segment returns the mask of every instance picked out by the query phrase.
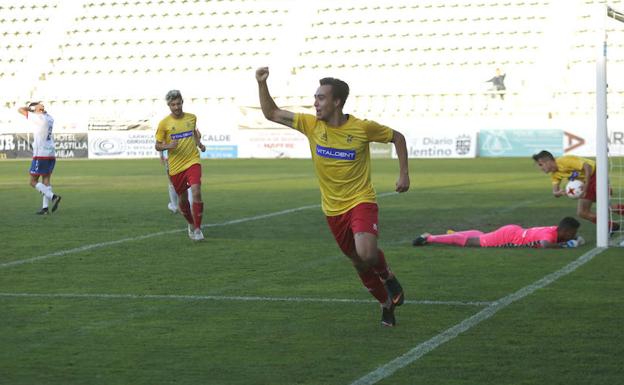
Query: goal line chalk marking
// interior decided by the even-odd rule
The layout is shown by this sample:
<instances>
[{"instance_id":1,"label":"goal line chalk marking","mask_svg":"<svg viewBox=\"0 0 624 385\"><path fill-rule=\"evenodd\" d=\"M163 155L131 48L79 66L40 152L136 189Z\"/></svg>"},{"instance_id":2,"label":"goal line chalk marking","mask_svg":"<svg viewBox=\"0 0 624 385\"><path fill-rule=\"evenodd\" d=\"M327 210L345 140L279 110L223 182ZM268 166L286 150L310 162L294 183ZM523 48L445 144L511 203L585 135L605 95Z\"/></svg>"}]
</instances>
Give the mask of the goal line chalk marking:
<instances>
[{"instance_id":1,"label":"goal line chalk marking","mask_svg":"<svg viewBox=\"0 0 624 385\"><path fill-rule=\"evenodd\" d=\"M529 285L524 287L517 291L493 302L482 310L441 333L418 345L404 354L381 366L350 384L352 385L372 385L392 375L397 371L413 363L428 353L445 343L450 341L484 321L492 317L499 311L505 308L513 303L526 297L538 290L547 286L574 271L591 260L597 255L606 249L604 248L594 248L568 264L559 270L549 274Z\"/></svg>"}]
</instances>

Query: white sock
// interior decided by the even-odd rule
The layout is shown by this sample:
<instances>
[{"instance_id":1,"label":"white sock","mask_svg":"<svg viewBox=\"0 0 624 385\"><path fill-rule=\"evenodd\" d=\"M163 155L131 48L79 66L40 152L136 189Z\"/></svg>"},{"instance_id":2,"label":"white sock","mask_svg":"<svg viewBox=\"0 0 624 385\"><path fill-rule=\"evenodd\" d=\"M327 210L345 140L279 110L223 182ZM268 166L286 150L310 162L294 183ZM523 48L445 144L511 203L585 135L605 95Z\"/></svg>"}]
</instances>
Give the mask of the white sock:
<instances>
[{"instance_id":1,"label":"white sock","mask_svg":"<svg viewBox=\"0 0 624 385\"><path fill-rule=\"evenodd\" d=\"M188 198L189 204L192 208L193 202L193 196L191 188L190 187L187 191Z\"/></svg>"},{"instance_id":2,"label":"white sock","mask_svg":"<svg viewBox=\"0 0 624 385\"><path fill-rule=\"evenodd\" d=\"M44 195L43 197L42 208L48 208L49 204L49 199Z\"/></svg>"},{"instance_id":3,"label":"white sock","mask_svg":"<svg viewBox=\"0 0 624 385\"><path fill-rule=\"evenodd\" d=\"M172 206L178 207L178 197L173 185L171 184L168 185L168 190L170 202Z\"/></svg>"},{"instance_id":4,"label":"white sock","mask_svg":"<svg viewBox=\"0 0 624 385\"><path fill-rule=\"evenodd\" d=\"M42 183L38 182L35 186L35 188L38 191L47 198L51 200L52 199L54 194L53 193L51 187L52 186L46 186Z\"/></svg>"},{"instance_id":5,"label":"white sock","mask_svg":"<svg viewBox=\"0 0 624 385\"><path fill-rule=\"evenodd\" d=\"M52 187L50 184L48 187L47 185L47 189L48 195L47 193L46 197L51 200L54 195L55 195L52 189Z\"/></svg>"}]
</instances>

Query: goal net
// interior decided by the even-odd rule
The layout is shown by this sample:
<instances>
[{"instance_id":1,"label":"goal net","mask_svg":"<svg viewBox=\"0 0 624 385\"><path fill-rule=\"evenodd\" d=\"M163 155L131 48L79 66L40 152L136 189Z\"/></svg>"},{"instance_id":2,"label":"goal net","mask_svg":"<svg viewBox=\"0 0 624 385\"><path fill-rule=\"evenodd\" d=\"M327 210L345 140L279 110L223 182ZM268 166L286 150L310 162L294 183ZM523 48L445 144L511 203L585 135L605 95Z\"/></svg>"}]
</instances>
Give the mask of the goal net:
<instances>
[{"instance_id":1,"label":"goal net","mask_svg":"<svg viewBox=\"0 0 624 385\"><path fill-rule=\"evenodd\" d=\"M609 6L602 6L600 11L601 15L598 20L600 37L602 40L596 64L596 72L597 130L596 134L597 192L597 247L624 246L624 75L624 13Z\"/></svg>"}]
</instances>

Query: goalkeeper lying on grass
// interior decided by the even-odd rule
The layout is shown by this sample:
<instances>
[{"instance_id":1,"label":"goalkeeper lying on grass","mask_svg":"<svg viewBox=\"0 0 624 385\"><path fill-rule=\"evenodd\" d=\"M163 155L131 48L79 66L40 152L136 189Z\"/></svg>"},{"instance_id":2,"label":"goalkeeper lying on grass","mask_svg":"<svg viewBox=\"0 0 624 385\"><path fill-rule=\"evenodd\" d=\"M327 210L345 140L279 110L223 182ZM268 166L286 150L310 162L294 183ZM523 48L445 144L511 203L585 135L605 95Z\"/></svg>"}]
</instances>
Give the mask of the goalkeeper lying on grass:
<instances>
[{"instance_id":1,"label":"goalkeeper lying on grass","mask_svg":"<svg viewBox=\"0 0 624 385\"><path fill-rule=\"evenodd\" d=\"M444 235L432 235L426 232L413 240L413 246L422 246L428 244L444 244L465 247L500 247L515 248L519 247L532 248L561 248L576 247L586 243L581 236L576 237L580 223L572 217L565 217L560 222L558 226L536 227L525 229L517 225L507 225L488 233L484 233L478 230L470 230L457 232L451 231Z\"/></svg>"}]
</instances>

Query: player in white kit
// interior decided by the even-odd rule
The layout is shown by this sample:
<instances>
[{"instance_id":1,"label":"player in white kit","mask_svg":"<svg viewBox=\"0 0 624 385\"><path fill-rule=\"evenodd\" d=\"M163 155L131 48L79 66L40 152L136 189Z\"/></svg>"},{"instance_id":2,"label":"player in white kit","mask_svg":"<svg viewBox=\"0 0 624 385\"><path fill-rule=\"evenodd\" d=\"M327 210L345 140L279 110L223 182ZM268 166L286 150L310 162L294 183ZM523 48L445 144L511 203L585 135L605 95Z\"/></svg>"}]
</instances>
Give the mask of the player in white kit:
<instances>
[{"instance_id":1,"label":"player in white kit","mask_svg":"<svg viewBox=\"0 0 624 385\"><path fill-rule=\"evenodd\" d=\"M30 169L30 185L43 195L43 200L42 209L36 213L42 215L46 215L57 210L62 197L53 193L50 181L55 164L55 147L52 133L54 120L45 110L44 105L40 102L29 103L27 107L19 107L18 112L26 117L33 131L33 157Z\"/></svg>"}]
</instances>

